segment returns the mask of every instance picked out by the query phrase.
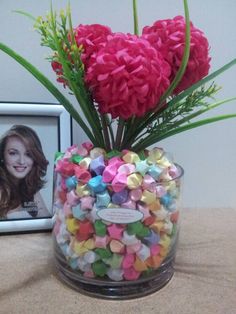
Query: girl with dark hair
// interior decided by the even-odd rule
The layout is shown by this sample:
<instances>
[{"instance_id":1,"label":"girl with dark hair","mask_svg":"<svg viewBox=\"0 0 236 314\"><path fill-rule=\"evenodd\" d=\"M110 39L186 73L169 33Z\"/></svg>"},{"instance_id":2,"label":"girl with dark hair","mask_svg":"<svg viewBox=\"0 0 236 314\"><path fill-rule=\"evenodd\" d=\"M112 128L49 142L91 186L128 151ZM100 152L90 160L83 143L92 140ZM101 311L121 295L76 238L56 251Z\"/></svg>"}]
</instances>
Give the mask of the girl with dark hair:
<instances>
[{"instance_id":1,"label":"girl with dark hair","mask_svg":"<svg viewBox=\"0 0 236 314\"><path fill-rule=\"evenodd\" d=\"M39 138L35 131L29 127L22 125L14 125L4 134L0 140L0 218L3 219L26 218L39 217L47 217L50 215L39 193L46 183L44 179L47 169L48 163L43 152L41 143Z\"/></svg>"}]
</instances>

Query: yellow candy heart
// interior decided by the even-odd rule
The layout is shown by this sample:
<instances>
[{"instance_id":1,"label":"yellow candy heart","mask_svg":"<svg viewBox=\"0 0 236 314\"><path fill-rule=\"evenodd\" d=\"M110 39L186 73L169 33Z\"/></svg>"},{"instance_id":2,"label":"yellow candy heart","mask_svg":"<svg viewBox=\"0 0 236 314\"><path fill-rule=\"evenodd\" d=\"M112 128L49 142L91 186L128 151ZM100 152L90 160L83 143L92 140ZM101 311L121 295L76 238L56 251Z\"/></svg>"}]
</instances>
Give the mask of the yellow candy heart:
<instances>
[{"instance_id":1,"label":"yellow candy heart","mask_svg":"<svg viewBox=\"0 0 236 314\"><path fill-rule=\"evenodd\" d=\"M127 178L127 185L129 189L135 189L139 187L140 186L141 186L142 181L142 177L141 175L137 173L134 173L130 175Z\"/></svg>"},{"instance_id":2,"label":"yellow candy heart","mask_svg":"<svg viewBox=\"0 0 236 314\"><path fill-rule=\"evenodd\" d=\"M147 190L144 190L141 198L141 201L147 204L148 205L154 203L156 200L156 194Z\"/></svg>"},{"instance_id":3,"label":"yellow candy heart","mask_svg":"<svg viewBox=\"0 0 236 314\"><path fill-rule=\"evenodd\" d=\"M148 205L149 210L151 211L155 211L160 210L161 206L160 201L157 199L155 199L155 201L153 203L149 204Z\"/></svg>"},{"instance_id":4,"label":"yellow candy heart","mask_svg":"<svg viewBox=\"0 0 236 314\"><path fill-rule=\"evenodd\" d=\"M169 161L167 157L163 156L162 158L158 160L158 165L164 168L167 168L171 166L171 162Z\"/></svg>"},{"instance_id":5,"label":"yellow candy heart","mask_svg":"<svg viewBox=\"0 0 236 314\"><path fill-rule=\"evenodd\" d=\"M79 163L79 165L83 168L87 170L88 169L92 159L90 157L86 157L82 159Z\"/></svg>"},{"instance_id":6,"label":"yellow candy heart","mask_svg":"<svg viewBox=\"0 0 236 314\"><path fill-rule=\"evenodd\" d=\"M89 250L93 250L95 247L95 240L93 238L89 238L91 239L86 240L84 244L84 247L88 249Z\"/></svg>"},{"instance_id":7,"label":"yellow candy heart","mask_svg":"<svg viewBox=\"0 0 236 314\"><path fill-rule=\"evenodd\" d=\"M67 230L71 233L74 234L79 230L79 223L77 219L73 218L67 218L66 221Z\"/></svg>"},{"instance_id":8,"label":"yellow candy heart","mask_svg":"<svg viewBox=\"0 0 236 314\"><path fill-rule=\"evenodd\" d=\"M126 163L135 163L139 161L140 161L140 159L138 155L139 154L137 154L133 152L129 152L125 154L122 158Z\"/></svg>"},{"instance_id":9,"label":"yellow candy heart","mask_svg":"<svg viewBox=\"0 0 236 314\"><path fill-rule=\"evenodd\" d=\"M166 257L169 251L169 248L161 247L160 250L159 255L164 258Z\"/></svg>"},{"instance_id":10,"label":"yellow candy heart","mask_svg":"<svg viewBox=\"0 0 236 314\"><path fill-rule=\"evenodd\" d=\"M164 227L164 222L162 221L154 221L156 222L151 225L150 226L150 227L154 232L159 233L161 232L159 231L162 231Z\"/></svg>"},{"instance_id":11,"label":"yellow candy heart","mask_svg":"<svg viewBox=\"0 0 236 314\"><path fill-rule=\"evenodd\" d=\"M106 152L104 149L97 147L93 148L90 152L90 155L91 159L94 159L102 155L105 156Z\"/></svg>"},{"instance_id":12,"label":"yellow candy heart","mask_svg":"<svg viewBox=\"0 0 236 314\"><path fill-rule=\"evenodd\" d=\"M84 246L85 242L86 241L76 241L76 239L73 243L73 248L74 252L80 256L85 254L85 253L89 251L89 249Z\"/></svg>"},{"instance_id":13,"label":"yellow candy heart","mask_svg":"<svg viewBox=\"0 0 236 314\"><path fill-rule=\"evenodd\" d=\"M173 180L170 181L166 184L165 185L166 190L170 192L169 193L175 196L176 196L177 192L176 186L176 182Z\"/></svg>"},{"instance_id":14,"label":"yellow candy heart","mask_svg":"<svg viewBox=\"0 0 236 314\"><path fill-rule=\"evenodd\" d=\"M171 241L171 238L166 234L165 234L161 236L159 243L163 248L168 249L170 245Z\"/></svg>"},{"instance_id":15,"label":"yellow candy heart","mask_svg":"<svg viewBox=\"0 0 236 314\"><path fill-rule=\"evenodd\" d=\"M152 164L156 164L160 159L163 155L163 150L159 148L156 148L152 149L149 153L149 155L147 159L147 162Z\"/></svg>"},{"instance_id":16,"label":"yellow candy heart","mask_svg":"<svg viewBox=\"0 0 236 314\"><path fill-rule=\"evenodd\" d=\"M87 186L85 183L85 185L77 184L76 189L76 194L80 197L86 196L90 195L90 191Z\"/></svg>"}]
</instances>

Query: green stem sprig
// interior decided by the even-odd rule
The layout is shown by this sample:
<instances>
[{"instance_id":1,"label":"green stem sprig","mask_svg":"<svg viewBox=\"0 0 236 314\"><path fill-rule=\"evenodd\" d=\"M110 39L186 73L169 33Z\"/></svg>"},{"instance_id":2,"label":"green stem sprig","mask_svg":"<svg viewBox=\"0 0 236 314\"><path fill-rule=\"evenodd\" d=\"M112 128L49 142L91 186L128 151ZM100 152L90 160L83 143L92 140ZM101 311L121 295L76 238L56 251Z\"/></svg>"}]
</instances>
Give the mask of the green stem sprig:
<instances>
[{"instance_id":1,"label":"green stem sprig","mask_svg":"<svg viewBox=\"0 0 236 314\"><path fill-rule=\"evenodd\" d=\"M100 124L96 118L96 114L95 116L90 113L92 113L91 108L91 104L87 96L87 91L84 85L83 76L80 72L78 72L76 85L73 75L72 77L73 72L68 63L68 56L66 52L62 48L63 43L58 35L57 23L56 19L56 15L51 8L50 19L50 24L53 34L54 39L58 54L58 59L62 66L64 75L72 91L80 105L81 108L90 126L93 131L94 136L96 139L96 145L103 147L105 146L104 139L101 132L102 128ZM94 111L93 109L93 113L95 113Z\"/></svg>"}]
</instances>

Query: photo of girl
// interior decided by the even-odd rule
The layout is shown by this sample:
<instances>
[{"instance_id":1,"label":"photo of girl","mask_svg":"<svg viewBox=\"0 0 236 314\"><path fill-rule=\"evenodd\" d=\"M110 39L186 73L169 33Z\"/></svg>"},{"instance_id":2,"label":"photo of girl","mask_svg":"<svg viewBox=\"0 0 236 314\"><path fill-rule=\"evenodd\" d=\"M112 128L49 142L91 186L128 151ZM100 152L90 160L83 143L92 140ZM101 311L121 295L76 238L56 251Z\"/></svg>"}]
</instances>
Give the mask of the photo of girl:
<instances>
[{"instance_id":1,"label":"photo of girl","mask_svg":"<svg viewBox=\"0 0 236 314\"><path fill-rule=\"evenodd\" d=\"M45 177L47 172L48 162L44 154L39 137L33 129L24 125L13 125L9 130L4 133L0 139L0 220L38 218L47 217L51 216L39 191L45 186L46 182Z\"/></svg>"}]
</instances>

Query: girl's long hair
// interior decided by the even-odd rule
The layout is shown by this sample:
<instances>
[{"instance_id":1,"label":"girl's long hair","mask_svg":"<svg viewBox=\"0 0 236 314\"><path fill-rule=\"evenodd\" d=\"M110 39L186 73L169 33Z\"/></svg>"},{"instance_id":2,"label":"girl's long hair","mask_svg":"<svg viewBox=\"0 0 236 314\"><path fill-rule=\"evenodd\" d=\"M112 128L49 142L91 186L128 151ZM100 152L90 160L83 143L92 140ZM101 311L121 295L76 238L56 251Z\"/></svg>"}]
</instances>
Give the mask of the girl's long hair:
<instances>
[{"instance_id":1,"label":"girl's long hair","mask_svg":"<svg viewBox=\"0 0 236 314\"><path fill-rule=\"evenodd\" d=\"M14 125L4 134L0 140L0 217L5 216L8 211L22 205L26 202L33 201L35 194L44 186L46 182L44 178L47 170L48 162L43 152L41 143L39 138L35 131L29 127L22 125ZM4 164L4 153L7 142L9 138L14 136L19 138L23 142L29 153L33 161L33 165L31 171L27 174L25 178L21 179L19 184L17 184L15 179L7 170Z\"/></svg>"}]
</instances>

